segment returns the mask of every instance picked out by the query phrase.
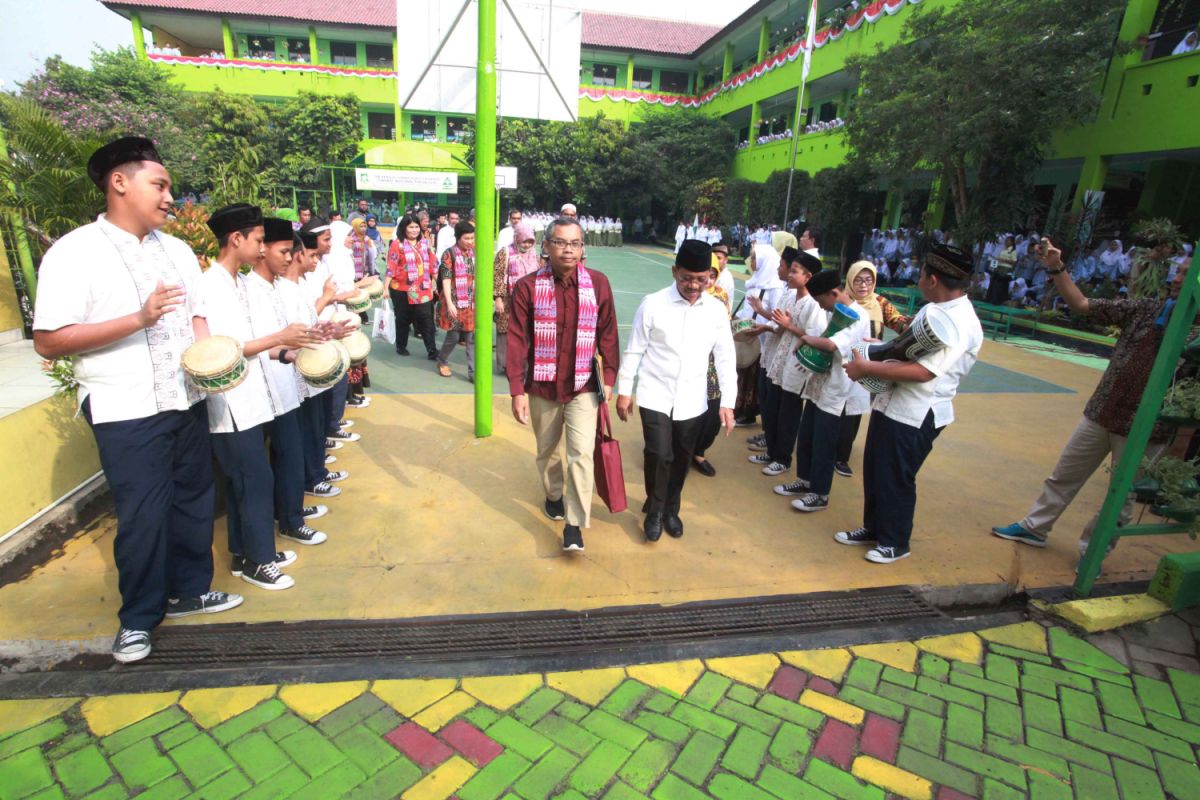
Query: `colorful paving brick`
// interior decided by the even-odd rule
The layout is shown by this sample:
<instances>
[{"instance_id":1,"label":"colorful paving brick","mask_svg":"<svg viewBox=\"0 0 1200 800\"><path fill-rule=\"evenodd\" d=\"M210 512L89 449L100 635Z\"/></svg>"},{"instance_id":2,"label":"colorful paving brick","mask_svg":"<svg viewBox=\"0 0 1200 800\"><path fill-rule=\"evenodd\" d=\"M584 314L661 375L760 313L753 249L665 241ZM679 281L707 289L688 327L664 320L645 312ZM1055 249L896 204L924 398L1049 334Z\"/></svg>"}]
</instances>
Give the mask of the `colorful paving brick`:
<instances>
[{"instance_id":1,"label":"colorful paving brick","mask_svg":"<svg viewBox=\"0 0 1200 800\"><path fill-rule=\"evenodd\" d=\"M920 798L1094 798L1190 800L1200 797L1200 676L1174 668L1153 675L1135 674L1120 659L1065 630L1031 622L973 633L825 651L802 651L506 677L255 686L105 697L0 701L0 800L33 798L216 797L411 798L415 800L684 799Z\"/></svg>"}]
</instances>

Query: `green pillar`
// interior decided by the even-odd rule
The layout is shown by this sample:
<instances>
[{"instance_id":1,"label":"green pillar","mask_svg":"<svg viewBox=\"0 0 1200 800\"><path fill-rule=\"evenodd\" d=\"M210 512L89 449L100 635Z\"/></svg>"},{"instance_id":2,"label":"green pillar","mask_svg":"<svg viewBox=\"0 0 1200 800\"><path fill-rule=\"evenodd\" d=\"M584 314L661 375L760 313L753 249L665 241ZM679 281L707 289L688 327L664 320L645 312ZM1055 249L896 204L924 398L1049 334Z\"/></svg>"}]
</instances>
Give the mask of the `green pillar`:
<instances>
[{"instance_id":1,"label":"green pillar","mask_svg":"<svg viewBox=\"0 0 1200 800\"><path fill-rule=\"evenodd\" d=\"M728 80L731 76L733 67L734 49L732 43L726 43L724 50L722 70L722 81Z\"/></svg>"},{"instance_id":2,"label":"green pillar","mask_svg":"<svg viewBox=\"0 0 1200 800\"><path fill-rule=\"evenodd\" d=\"M757 60L760 62L765 58L769 48L770 38L770 18L764 16L760 24L760 31Z\"/></svg>"},{"instance_id":3,"label":"green pillar","mask_svg":"<svg viewBox=\"0 0 1200 800\"><path fill-rule=\"evenodd\" d=\"M222 17L221 22L224 55L227 60L235 59L236 53L230 21Z\"/></svg>"},{"instance_id":4,"label":"green pillar","mask_svg":"<svg viewBox=\"0 0 1200 800\"><path fill-rule=\"evenodd\" d=\"M398 70L398 39L396 34L393 30L392 37L392 67L393 71Z\"/></svg>"},{"instance_id":5,"label":"green pillar","mask_svg":"<svg viewBox=\"0 0 1200 800\"><path fill-rule=\"evenodd\" d=\"M626 75L626 90L633 90L634 57L633 54L629 54L627 58Z\"/></svg>"},{"instance_id":6,"label":"green pillar","mask_svg":"<svg viewBox=\"0 0 1200 800\"><path fill-rule=\"evenodd\" d=\"M37 278L32 251L29 244L24 220L20 214L12 213L7 216L12 229L17 259L25 285L31 309L36 299ZM8 155L4 127L0 124L0 155L7 159ZM10 191L15 191L15 187L10 183Z\"/></svg>"},{"instance_id":7,"label":"green pillar","mask_svg":"<svg viewBox=\"0 0 1200 800\"><path fill-rule=\"evenodd\" d=\"M1085 158L1071 207L1072 212L1077 212L1081 210L1086 192L1092 190L1102 190L1107 177L1110 159L1104 156L1090 155Z\"/></svg>"},{"instance_id":8,"label":"green pillar","mask_svg":"<svg viewBox=\"0 0 1200 800\"><path fill-rule=\"evenodd\" d=\"M144 34L140 13L135 11L131 13L130 19L132 24L135 50L137 57L142 60L146 60L146 52Z\"/></svg>"},{"instance_id":9,"label":"green pillar","mask_svg":"<svg viewBox=\"0 0 1200 800\"><path fill-rule=\"evenodd\" d=\"M476 233L476 285L485 289L476 292L475 371L475 433L478 438L492 435L492 413L493 337L492 332L493 300L490 288L493 282L493 245L495 233L492 223L495 214L496 116L496 0L478 0L478 35L475 182L474 186L476 218L478 222Z\"/></svg>"},{"instance_id":10,"label":"green pillar","mask_svg":"<svg viewBox=\"0 0 1200 800\"><path fill-rule=\"evenodd\" d=\"M924 215L924 230L929 231L941 228L944 222L946 206L949 195L949 183L940 176L932 182L930 189L930 198Z\"/></svg>"},{"instance_id":11,"label":"green pillar","mask_svg":"<svg viewBox=\"0 0 1200 800\"><path fill-rule=\"evenodd\" d=\"M319 63L320 59L319 50L315 26L308 26L308 32L310 63L315 65Z\"/></svg>"},{"instance_id":12,"label":"green pillar","mask_svg":"<svg viewBox=\"0 0 1200 800\"><path fill-rule=\"evenodd\" d=\"M751 118L748 141L748 149L754 149L756 145L757 132L761 119L760 103L756 101L751 105Z\"/></svg>"},{"instance_id":13,"label":"green pillar","mask_svg":"<svg viewBox=\"0 0 1200 800\"><path fill-rule=\"evenodd\" d=\"M881 228L897 228L902 211L903 189L898 187L889 187L885 200L884 217L881 223Z\"/></svg>"}]
</instances>

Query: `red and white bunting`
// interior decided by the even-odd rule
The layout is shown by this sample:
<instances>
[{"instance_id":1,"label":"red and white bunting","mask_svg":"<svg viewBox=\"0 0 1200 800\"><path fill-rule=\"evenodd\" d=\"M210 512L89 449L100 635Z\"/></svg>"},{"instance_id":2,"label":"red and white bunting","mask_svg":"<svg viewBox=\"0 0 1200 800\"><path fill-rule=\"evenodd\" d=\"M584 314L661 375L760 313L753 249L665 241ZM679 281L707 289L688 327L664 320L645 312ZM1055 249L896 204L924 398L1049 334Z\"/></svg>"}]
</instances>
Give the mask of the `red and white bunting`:
<instances>
[{"instance_id":1,"label":"red and white bunting","mask_svg":"<svg viewBox=\"0 0 1200 800\"><path fill-rule=\"evenodd\" d=\"M249 69L273 72L308 73L316 73L330 76L395 79L397 75L396 71L382 70L365 70L356 68L325 65L316 65L305 63L263 61L251 60L182 56L148 53L147 59L158 62L240 69Z\"/></svg>"}]
</instances>

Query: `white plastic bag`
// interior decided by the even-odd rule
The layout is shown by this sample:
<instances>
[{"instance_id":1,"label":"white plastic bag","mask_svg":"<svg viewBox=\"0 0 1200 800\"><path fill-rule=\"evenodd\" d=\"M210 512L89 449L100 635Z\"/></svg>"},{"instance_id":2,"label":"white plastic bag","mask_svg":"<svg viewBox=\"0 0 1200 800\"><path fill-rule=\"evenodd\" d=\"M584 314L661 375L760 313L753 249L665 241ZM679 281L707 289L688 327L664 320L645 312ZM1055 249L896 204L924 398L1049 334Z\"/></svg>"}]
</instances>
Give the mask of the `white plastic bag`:
<instances>
[{"instance_id":1,"label":"white plastic bag","mask_svg":"<svg viewBox=\"0 0 1200 800\"><path fill-rule=\"evenodd\" d=\"M396 339L395 317L392 303L390 297L385 297L375 309L373 313L372 326L372 338L377 339L383 339L394 346Z\"/></svg>"}]
</instances>

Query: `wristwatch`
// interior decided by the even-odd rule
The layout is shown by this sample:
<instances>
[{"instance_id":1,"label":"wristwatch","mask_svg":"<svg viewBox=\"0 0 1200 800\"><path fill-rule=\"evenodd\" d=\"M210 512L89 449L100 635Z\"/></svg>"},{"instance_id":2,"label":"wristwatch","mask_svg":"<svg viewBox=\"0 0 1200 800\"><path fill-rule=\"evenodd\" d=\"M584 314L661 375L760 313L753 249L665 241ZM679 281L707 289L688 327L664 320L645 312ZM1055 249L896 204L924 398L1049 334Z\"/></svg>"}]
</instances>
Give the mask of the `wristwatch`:
<instances>
[{"instance_id":1,"label":"wristwatch","mask_svg":"<svg viewBox=\"0 0 1200 800\"><path fill-rule=\"evenodd\" d=\"M289 352L288 348L281 348L281 349L278 355L278 361L283 364L289 363L286 361L286 357Z\"/></svg>"},{"instance_id":2,"label":"wristwatch","mask_svg":"<svg viewBox=\"0 0 1200 800\"><path fill-rule=\"evenodd\" d=\"M1051 270L1047 269L1047 274L1050 276L1056 276L1062 274L1066 271L1065 268L1060 268L1056 270Z\"/></svg>"}]
</instances>

